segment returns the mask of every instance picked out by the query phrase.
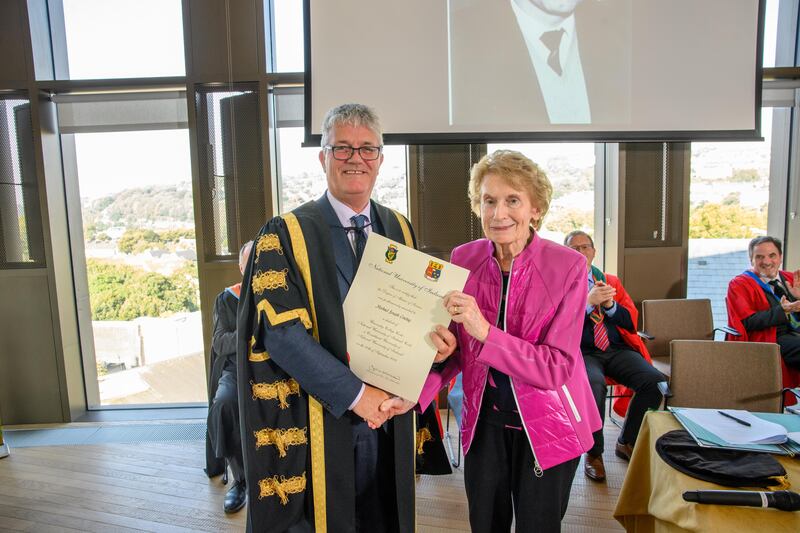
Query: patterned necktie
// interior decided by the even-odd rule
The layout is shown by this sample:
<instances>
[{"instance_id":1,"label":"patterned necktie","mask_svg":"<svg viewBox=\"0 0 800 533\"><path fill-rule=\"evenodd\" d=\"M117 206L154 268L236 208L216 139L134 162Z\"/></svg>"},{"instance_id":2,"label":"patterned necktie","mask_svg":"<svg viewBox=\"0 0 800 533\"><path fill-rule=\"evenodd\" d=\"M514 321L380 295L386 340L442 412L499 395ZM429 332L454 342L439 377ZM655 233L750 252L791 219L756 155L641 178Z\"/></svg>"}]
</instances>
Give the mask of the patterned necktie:
<instances>
[{"instance_id":1,"label":"patterned necktie","mask_svg":"<svg viewBox=\"0 0 800 533\"><path fill-rule=\"evenodd\" d=\"M360 264L364 249L366 244L367 238L366 232L364 228L368 219L363 213L350 218L354 228L354 243L355 245L354 249L356 257L356 265Z\"/></svg>"},{"instance_id":2,"label":"patterned necktie","mask_svg":"<svg viewBox=\"0 0 800 533\"><path fill-rule=\"evenodd\" d=\"M786 293L781 285L776 278L768 283L771 287L772 285L773 291L778 298L779 299L784 296L787 296Z\"/></svg>"},{"instance_id":3,"label":"patterned necktie","mask_svg":"<svg viewBox=\"0 0 800 533\"><path fill-rule=\"evenodd\" d=\"M560 77L562 74L562 70L559 52L561 39L566 30L562 29L545 32L540 36L540 39L550 52L547 59L548 64Z\"/></svg>"},{"instance_id":4,"label":"patterned necktie","mask_svg":"<svg viewBox=\"0 0 800 533\"><path fill-rule=\"evenodd\" d=\"M591 312L590 317L593 323L594 342L596 347L601 351L605 351L609 348L610 344L605 324L604 323L604 316L599 306L595 306L594 310Z\"/></svg>"}]
</instances>

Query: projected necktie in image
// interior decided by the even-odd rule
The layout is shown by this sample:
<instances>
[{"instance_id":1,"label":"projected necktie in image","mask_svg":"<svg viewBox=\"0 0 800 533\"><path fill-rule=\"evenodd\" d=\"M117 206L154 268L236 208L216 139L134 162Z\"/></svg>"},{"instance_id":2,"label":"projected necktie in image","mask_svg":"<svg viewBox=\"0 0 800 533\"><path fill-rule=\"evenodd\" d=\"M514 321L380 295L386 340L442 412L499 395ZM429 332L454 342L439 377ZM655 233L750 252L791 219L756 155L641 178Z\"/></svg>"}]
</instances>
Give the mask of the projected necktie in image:
<instances>
[{"instance_id":1,"label":"projected necktie in image","mask_svg":"<svg viewBox=\"0 0 800 533\"><path fill-rule=\"evenodd\" d=\"M379 111L388 143L418 144L544 140L594 141L599 140L760 140L762 92L759 22L766 0L405 0L401 2L376 2L372 0L305 0L308 16L305 97L307 143L317 143L324 112L343 101L360 101ZM342 58L357 57L365 75L343 76Z\"/></svg>"},{"instance_id":2,"label":"projected necktie in image","mask_svg":"<svg viewBox=\"0 0 800 533\"><path fill-rule=\"evenodd\" d=\"M630 122L631 82L631 0L600 1L589 0L449 0L449 83L450 125L459 126L482 125L488 113L495 124L506 126L541 124L604 124L622 126Z\"/></svg>"}]
</instances>

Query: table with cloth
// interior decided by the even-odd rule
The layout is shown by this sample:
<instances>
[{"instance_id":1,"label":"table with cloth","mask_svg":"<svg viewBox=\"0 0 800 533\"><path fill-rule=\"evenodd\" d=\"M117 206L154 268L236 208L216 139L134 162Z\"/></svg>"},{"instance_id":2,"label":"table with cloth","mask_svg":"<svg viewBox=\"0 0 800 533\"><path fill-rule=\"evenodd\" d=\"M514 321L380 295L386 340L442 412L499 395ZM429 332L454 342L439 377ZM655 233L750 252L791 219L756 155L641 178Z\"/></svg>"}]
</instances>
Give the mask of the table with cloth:
<instances>
[{"instance_id":1,"label":"table with cloth","mask_svg":"<svg viewBox=\"0 0 800 533\"><path fill-rule=\"evenodd\" d=\"M686 502L682 497L683 492L690 490L726 490L731 488L692 478L672 468L659 457L655 449L656 440L667 431L683 428L670 412L658 411L647 413L643 421L639 436L624 480L613 516L630 532L734 531L800 532L800 512L789 512L751 507L704 505ZM775 456L787 471L791 491L800 492L800 458Z\"/></svg>"}]
</instances>

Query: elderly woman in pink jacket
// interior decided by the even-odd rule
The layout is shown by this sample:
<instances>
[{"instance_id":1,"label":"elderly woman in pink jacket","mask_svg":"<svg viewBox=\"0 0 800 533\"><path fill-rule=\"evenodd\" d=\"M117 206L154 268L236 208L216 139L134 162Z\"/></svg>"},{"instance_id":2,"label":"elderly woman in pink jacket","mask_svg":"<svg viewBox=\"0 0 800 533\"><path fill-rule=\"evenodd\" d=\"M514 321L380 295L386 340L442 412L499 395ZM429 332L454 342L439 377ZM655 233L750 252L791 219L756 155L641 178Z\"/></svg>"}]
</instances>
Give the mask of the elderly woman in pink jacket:
<instances>
[{"instance_id":1,"label":"elderly woman in pink jacket","mask_svg":"<svg viewBox=\"0 0 800 533\"><path fill-rule=\"evenodd\" d=\"M517 531L558 531L568 503L572 481L581 455L593 445L592 433L601 426L579 347L587 297L586 261L580 254L536 235L552 197L552 186L541 168L517 151L499 150L482 158L472 169L468 192L474 212L480 217L485 238L454 248L450 261L471 270L464 292L450 292L443 301L452 318L450 330L439 326L432 338L438 349L437 360L439 367L428 378L418 404L425 408L440 388L459 372L463 372L464 399L462 433L465 465L464 476L472 532L509 531L515 517Z\"/></svg>"}]
</instances>

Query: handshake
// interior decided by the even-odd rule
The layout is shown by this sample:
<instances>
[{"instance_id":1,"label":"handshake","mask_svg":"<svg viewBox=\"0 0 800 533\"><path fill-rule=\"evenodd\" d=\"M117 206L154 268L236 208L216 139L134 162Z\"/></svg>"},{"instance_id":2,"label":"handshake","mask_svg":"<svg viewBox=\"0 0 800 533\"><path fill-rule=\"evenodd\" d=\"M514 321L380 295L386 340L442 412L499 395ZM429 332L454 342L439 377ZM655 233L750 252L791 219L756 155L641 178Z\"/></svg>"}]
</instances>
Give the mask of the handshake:
<instances>
[{"instance_id":1,"label":"handshake","mask_svg":"<svg viewBox=\"0 0 800 533\"><path fill-rule=\"evenodd\" d=\"M396 396L390 396L387 392L369 385L365 384L365 389L362 396L353 408L353 412L365 420L371 429L376 429L394 416L404 414L416 405L415 403Z\"/></svg>"}]
</instances>

